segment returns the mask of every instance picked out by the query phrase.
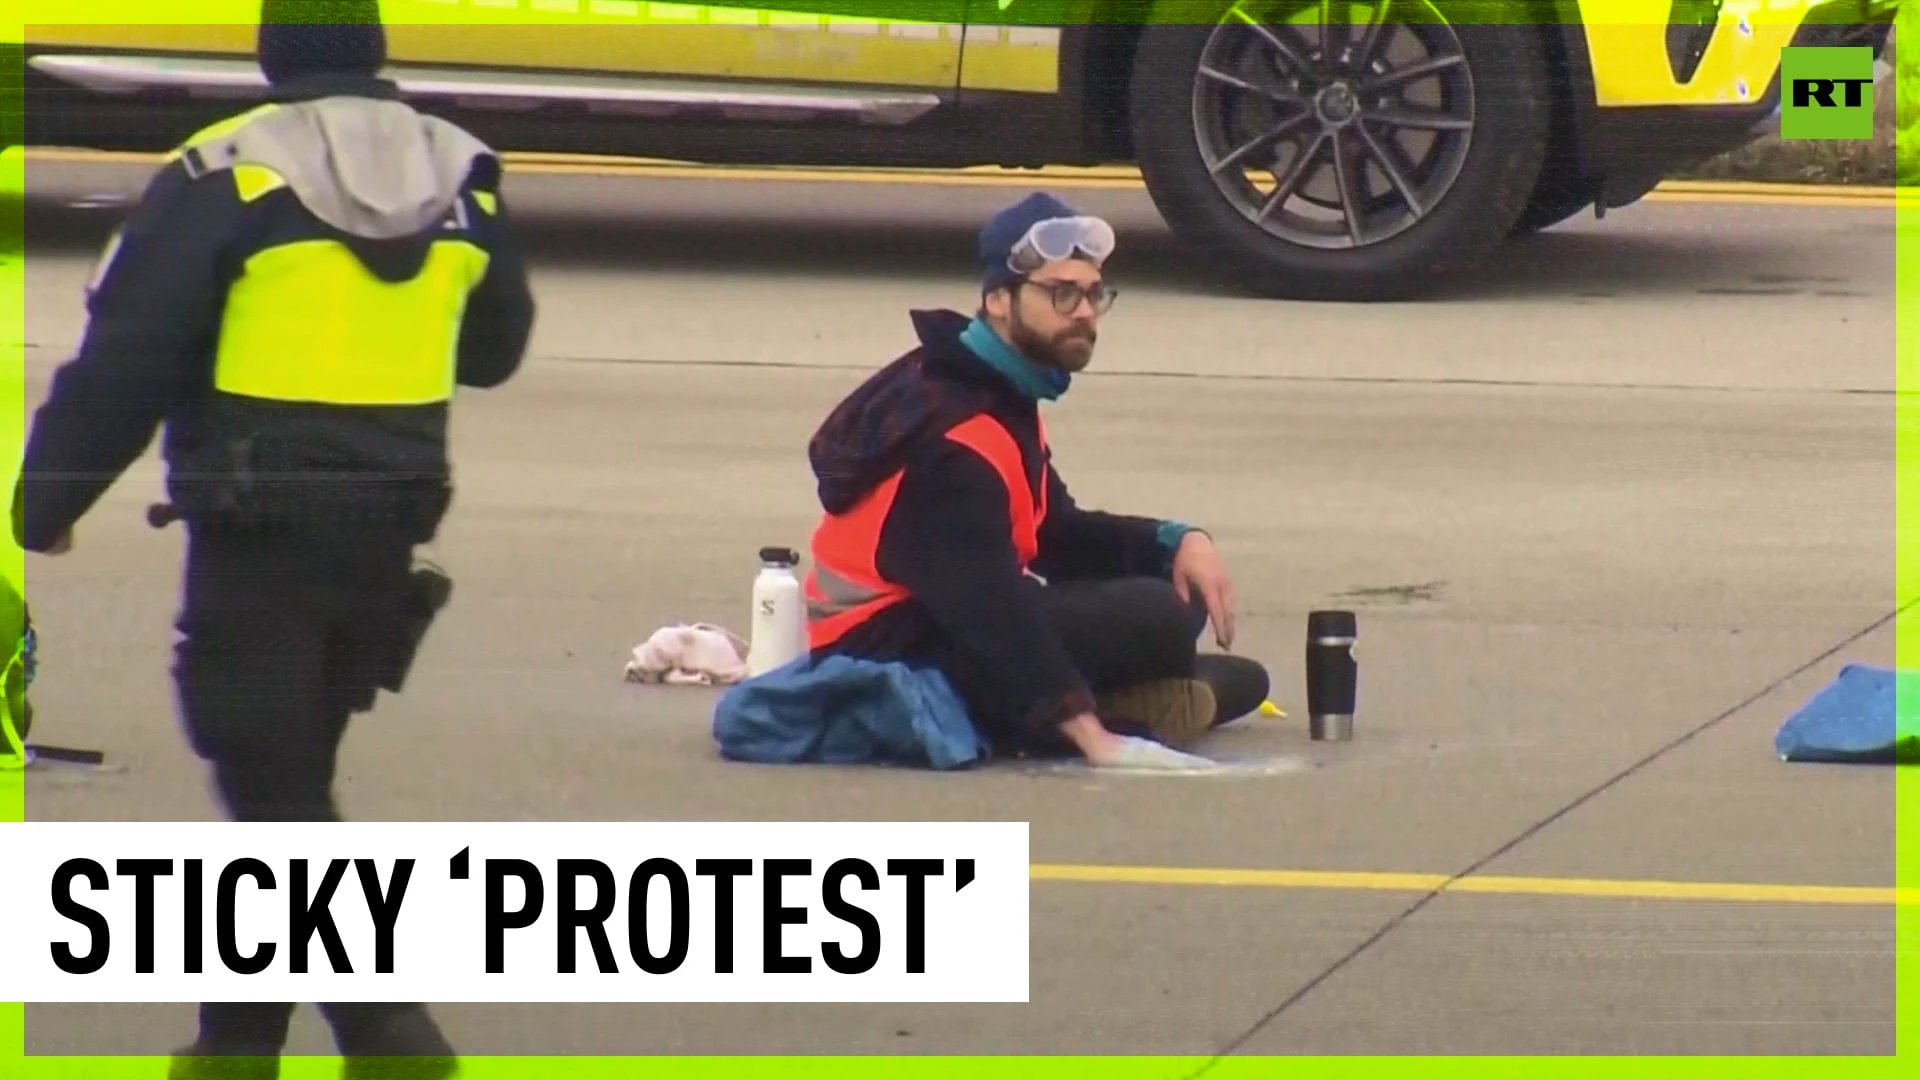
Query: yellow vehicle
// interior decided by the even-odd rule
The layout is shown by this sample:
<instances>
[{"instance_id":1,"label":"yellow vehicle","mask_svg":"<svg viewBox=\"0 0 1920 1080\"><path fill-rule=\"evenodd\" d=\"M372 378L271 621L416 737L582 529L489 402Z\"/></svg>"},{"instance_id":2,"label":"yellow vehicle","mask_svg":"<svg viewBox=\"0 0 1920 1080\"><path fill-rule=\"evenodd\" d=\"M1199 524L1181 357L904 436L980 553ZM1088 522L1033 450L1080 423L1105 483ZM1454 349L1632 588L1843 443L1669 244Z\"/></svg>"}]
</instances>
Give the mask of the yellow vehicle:
<instances>
[{"instance_id":1,"label":"yellow vehicle","mask_svg":"<svg viewBox=\"0 0 1920 1080\"><path fill-rule=\"evenodd\" d=\"M711 163L914 167L1137 165L1162 216L1209 263L1268 296L1371 300L1414 295L1437 275L1487 258L1511 234L1636 201L1673 172L1739 145L1776 124L1783 45L1884 45L1893 0L855 0L775 0L780 9L635 0L385 0L394 80L421 106L455 118L503 150L630 155ZM159 151L264 90L251 59L256 0L178 0L217 25L27 26L27 142Z\"/></svg>"}]
</instances>

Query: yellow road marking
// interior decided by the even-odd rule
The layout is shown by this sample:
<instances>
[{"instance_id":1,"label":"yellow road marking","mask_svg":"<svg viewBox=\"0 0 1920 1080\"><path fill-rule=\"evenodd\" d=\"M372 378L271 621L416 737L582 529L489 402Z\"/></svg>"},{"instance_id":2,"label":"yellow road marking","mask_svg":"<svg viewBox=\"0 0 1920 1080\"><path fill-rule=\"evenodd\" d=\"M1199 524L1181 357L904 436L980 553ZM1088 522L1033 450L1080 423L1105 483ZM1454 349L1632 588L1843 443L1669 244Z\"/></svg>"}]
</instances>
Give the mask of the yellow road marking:
<instances>
[{"instance_id":1,"label":"yellow road marking","mask_svg":"<svg viewBox=\"0 0 1920 1080\"><path fill-rule=\"evenodd\" d=\"M921 169L796 167L792 168L711 166L655 159L533 153L506 153L509 170L524 174L806 183L873 183L948 186L1033 187L1122 190L1139 190L1145 186L1138 169L1123 167L1051 167L1032 171L991 167L944 170ZM1920 200L1920 190L1865 186L1669 181L1647 196L1648 201L1699 202L1730 204L1879 208ZM25 151L26 160L47 163L113 163L158 164L162 155L122 152L99 152L38 148Z\"/></svg>"},{"instance_id":2,"label":"yellow road marking","mask_svg":"<svg viewBox=\"0 0 1920 1080\"><path fill-rule=\"evenodd\" d=\"M1485 895L1516 895L1664 900L1684 900L1836 906L1884 906L1920 904L1920 889L1751 883L1486 876L1472 876L1455 881L1443 874L1079 865L1065 864L1032 864L1029 880L1038 881L1366 891L1474 893Z\"/></svg>"},{"instance_id":3,"label":"yellow road marking","mask_svg":"<svg viewBox=\"0 0 1920 1080\"><path fill-rule=\"evenodd\" d=\"M1894 198L1902 189L1889 186L1738 182L1734 181L1692 181L1672 180L1662 186L1677 193L1748 193L1756 191L1824 197L1842 193L1889 199ZM1909 194L1920 194L1910 190Z\"/></svg>"},{"instance_id":4,"label":"yellow road marking","mask_svg":"<svg viewBox=\"0 0 1920 1080\"><path fill-rule=\"evenodd\" d=\"M1663 187L1656 189L1645 197L1647 202L1704 203L1728 205L1763 205L1836 208L1875 208L1892 210L1898 205L1909 205L1920 201L1920 196L1911 195L1893 196L1878 196L1841 193L1818 196L1757 191L1694 192L1681 190L1668 190Z\"/></svg>"}]
</instances>

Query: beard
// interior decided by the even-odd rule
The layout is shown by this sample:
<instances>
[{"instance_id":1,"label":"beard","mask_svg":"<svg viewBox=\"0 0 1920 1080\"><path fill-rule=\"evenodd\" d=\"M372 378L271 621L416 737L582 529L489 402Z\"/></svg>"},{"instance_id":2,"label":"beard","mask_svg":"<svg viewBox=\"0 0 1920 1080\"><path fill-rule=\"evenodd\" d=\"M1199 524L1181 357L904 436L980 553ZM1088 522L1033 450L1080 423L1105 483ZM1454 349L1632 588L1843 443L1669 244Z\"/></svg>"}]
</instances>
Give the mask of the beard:
<instances>
[{"instance_id":1,"label":"beard","mask_svg":"<svg viewBox=\"0 0 1920 1080\"><path fill-rule=\"evenodd\" d=\"M1070 327L1052 335L1043 335L1020 320L1016 311L1010 327L1011 344L1026 357L1040 365L1055 368L1070 374L1081 372L1089 365L1097 340L1097 331L1090 325Z\"/></svg>"}]
</instances>

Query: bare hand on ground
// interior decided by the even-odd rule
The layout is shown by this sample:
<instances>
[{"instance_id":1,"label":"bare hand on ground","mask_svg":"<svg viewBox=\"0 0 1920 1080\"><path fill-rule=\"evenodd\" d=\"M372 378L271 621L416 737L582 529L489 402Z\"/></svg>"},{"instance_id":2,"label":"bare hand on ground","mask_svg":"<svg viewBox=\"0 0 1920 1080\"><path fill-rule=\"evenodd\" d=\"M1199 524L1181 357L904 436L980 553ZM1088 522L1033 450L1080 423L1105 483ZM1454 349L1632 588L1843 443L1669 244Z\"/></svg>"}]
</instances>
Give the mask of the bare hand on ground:
<instances>
[{"instance_id":1,"label":"bare hand on ground","mask_svg":"<svg viewBox=\"0 0 1920 1080\"><path fill-rule=\"evenodd\" d=\"M1218 768L1218 763L1206 758L1176 750L1150 739L1125 735L1117 737L1117 744L1101 761L1091 762L1096 768L1110 769L1172 771L1212 770Z\"/></svg>"},{"instance_id":2,"label":"bare hand on ground","mask_svg":"<svg viewBox=\"0 0 1920 1080\"><path fill-rule=\"evenodd\" d=\"M1061 726L1062 733L1075 744L1093 768L1112 769L1178 771L1216 768L1218 763L1172 749L1149 739L1117 734L1106 728L1094 714L1086 713L1073 718Z\"/></svg>"}]
</instances>

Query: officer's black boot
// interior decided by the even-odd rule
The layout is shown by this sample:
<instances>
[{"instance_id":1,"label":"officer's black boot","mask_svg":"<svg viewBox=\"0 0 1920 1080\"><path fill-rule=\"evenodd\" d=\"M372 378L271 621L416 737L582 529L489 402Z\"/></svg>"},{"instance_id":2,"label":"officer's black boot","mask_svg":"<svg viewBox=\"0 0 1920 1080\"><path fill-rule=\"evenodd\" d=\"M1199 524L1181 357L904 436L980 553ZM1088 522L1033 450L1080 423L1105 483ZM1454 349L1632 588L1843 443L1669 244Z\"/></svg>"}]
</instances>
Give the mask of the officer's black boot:
<instances>
[{"instance_id":1,"label":"officer's black boot","mask_svg":"<svg viewBox=\"0 0 1920 1080\"><path fill-rule=\"evenodd\" d=\"M280 1060L278 1054L251 1056L208 1055L197 1045L182 1050L173 1055L167 1080L279 1080Z\"/></svg>"},{"instance_id":2,"label":"officer's black boot","mask_svg":"<svg viewBox=\"0 0 1920 1080\"><path fill-rule=\"evenodd\" d=\"M340 1003L322 1006L343 1057L342 1080L446 1080L458 1074L458 1057L423 1004Z\"/></svg>"}]
</instances>

